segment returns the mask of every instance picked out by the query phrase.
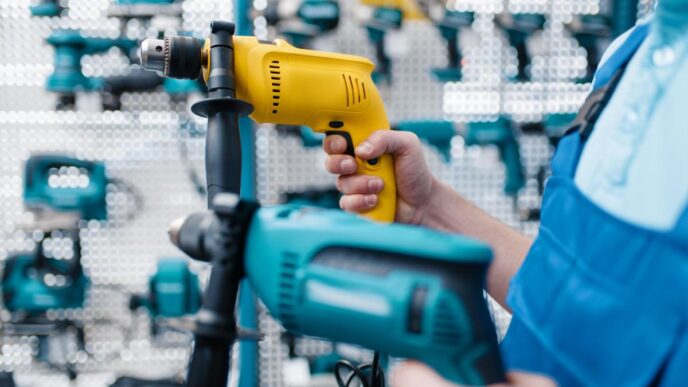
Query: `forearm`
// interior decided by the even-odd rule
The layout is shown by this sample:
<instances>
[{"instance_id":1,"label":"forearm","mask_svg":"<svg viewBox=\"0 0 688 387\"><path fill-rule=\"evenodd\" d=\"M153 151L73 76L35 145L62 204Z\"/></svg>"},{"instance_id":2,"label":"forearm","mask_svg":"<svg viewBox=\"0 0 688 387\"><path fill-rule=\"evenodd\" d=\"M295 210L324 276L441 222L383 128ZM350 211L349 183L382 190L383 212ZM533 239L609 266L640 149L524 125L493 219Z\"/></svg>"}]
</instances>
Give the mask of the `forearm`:
<instances>
[{"instance_id":1,"label":"forearm","mask_svg":"<svg viewBox=\"0 0 688 387\"><path fill-rule=\"evenodd\" d=\"M508 309L505 301L508 290L509 282L520 266L532 244L532 239L495 219L444 184L435 180L430 200L424 208L419 218L419 223L427 227L460 234L480 240L490 245L493 250L493 261L487 274L487 288L490 295L504 307Z\"/></svg>"}]
</instances>

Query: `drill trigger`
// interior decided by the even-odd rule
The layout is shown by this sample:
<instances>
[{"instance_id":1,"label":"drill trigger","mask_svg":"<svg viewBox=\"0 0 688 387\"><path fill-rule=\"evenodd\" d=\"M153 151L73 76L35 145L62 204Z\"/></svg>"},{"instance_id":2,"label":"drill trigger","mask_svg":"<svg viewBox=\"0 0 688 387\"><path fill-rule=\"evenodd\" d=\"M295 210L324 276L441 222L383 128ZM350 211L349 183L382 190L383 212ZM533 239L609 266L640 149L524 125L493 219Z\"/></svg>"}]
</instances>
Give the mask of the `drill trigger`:
<instances>
[{"instance_id":1,"label":"drill trigger","mask_svg":"<svg viewBox=\"0 0 688 387\"><path fill-rule=\"evenodd\" d=\"M338 131L335 130L331 131L326 131L326 135L328 136L333 135L339 135L345 138L347 144L345 153L350 156L355 157L354 146L352 139L349 133L345 131Z\"/></svg>"}]
</instances>

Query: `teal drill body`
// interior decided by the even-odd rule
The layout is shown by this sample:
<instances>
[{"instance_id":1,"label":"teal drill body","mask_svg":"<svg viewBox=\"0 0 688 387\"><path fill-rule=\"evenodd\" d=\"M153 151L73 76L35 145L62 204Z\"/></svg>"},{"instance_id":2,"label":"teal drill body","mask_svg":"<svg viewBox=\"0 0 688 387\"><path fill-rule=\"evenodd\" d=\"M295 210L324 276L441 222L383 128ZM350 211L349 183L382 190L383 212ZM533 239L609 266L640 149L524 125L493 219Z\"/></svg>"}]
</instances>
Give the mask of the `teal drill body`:
<instances>
[{"instance_id":1,"label":"teal drill body","mask_svg":"<svg viewBox=\"0 0 688 387\"><path fill-rule=\"evenodd\" d=\"M259 209L254 216L248 230L245 248L245 271L255 290L273 316L279 320L287 330L304 335L326 338L333 341L355 344L392 356L414 358L429 364L450 380L468 384L482 384L496 382L487 375L501 375L501 366L495 330L483 296L485 274L491 258L491 251L486 245L469 239L406 225L374 223L340 211L319 209L295 205L284 205L276 207Z\"/></svg>"}]
</instances>

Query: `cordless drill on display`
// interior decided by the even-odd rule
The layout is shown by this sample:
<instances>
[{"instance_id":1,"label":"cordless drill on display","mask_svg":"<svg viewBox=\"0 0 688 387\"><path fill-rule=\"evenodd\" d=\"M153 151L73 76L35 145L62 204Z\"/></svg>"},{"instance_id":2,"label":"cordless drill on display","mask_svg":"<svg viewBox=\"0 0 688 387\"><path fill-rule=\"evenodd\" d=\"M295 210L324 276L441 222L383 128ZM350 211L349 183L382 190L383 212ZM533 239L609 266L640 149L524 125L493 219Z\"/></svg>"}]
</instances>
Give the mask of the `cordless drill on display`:
<instances>
[{"instance_id":1,"label":"cordless drill on display","mask_svg":"<svg viewBox=\"0 0 688 387\"><path fill-rule=\"evenodd\" d=\"M286 2L282 1L275 1L269 2L263 14L269 26L276 26L280 35L282 35L293 45L300 48L310 48L312 40L323 34L336 29L339 24L340 14L340 7L338 1L334 0L301 0L294 14L292 14L282 11L282 5Z\"/></svg>"},{"instance_id":2,"label":"cordless drill on display","mask_svg":"<svg viewBox=\"0 0 688 387\"><path fill-rule=\"evenodd\" d=\"M257 203L238 199L240 167L237 117L251 113L254 120L306 125L326 133L343 135L349 142L349 152L372 131L388 126L382 103L370 77L372 63L357 57L295 49L282 41L262 42L253 37L235 37L232 23L214 22L204 48L195 41L180 37L142 43L144 67L161 69L168 76L194 77L202 70L208 83L209 98L194 105L193 110L208 117L206 167L210 212L194 214L174 224L169 232L173 242L193 258L211 263L212 270L199 313L195 316L195 341L187 378L187 386L220 387L227 386L231 345L238 336L234 311L240 279L247 278L272 315L294 333L361 345L384 355L421 359L451 380L474 385L505 381L495 331L483 295L484 277L492 253L487 246L473 240L410 226L374 222L343 212L293 204L261 208ZM360 171L385 178L387 192L380 197L380 206L367 215L373 219L392 221L395 209L392 157L385 156L371 163L358 160ZM372 363L357 369L339 365L350 373L335 372L341 386L349 385L355 378L369 386L384 385L379 354Z\"/></svg>"},{"instance_id":3,"label":"cordless drill on display","mask_svg":"<svg viewBox=\"0 0 688 387\"><path fill-rule=\"evenodd\" d=\"M531 57L528 51L527 42L528 38L534 34L537 30L542 30L545 22L544 16L537 14L517 14L511 15L503 14L495 19L498 26L506 32L508 42L516 51L518 66L518 70L515 78L518 81L526 81L531 79L529 73L531 62Z\"/></svg>"},{"instance_id":4,"label":"cordless drill on display","mask_svg":"<svg viewBox=\"0 0 688 387\"><path fill-rule=\"evenodd\" d=\"M462 28L470 27L474 20L474 12L446 11L444 16L436 25L442 38L446 41L447 47L447 65L443 68L436 68L432 69L432 73L439 81L444 82L460 81L462 77L462 56L460 48L460 44L459 35Z\"/></svg>"},{"instance_id":5,"label":"cordless drill on display","mask_svg":"<svg viewBox=\"0 0 688 387\"><path fill-rule=\"evenodd\" d=\"M83 324L72 318L57 319L47 315L52 310L83 308L90 282L82 265L79 222L85 220L103 220L107 218L106 200L107 182L104 164L75 158L60 154L34 154L26 162L25 167L23 196L25 207L35 215L31 230L34 235L41 235L33 251L12 253L4 262L1 285L3 306L10 314L11 320L4 325L4 331L9 334L38 336L37 358L56 368L64 368L52 363L49 356L49 336L72 331L76 332L77 346L82 351L85 347ZM65 370L72 379L77 375L71 364L67 364Z\"/></svg>"},{"instance_id":6,"label":"cordless drill on display","mask_svg":"<svg viewBox=\"0 0 688 387\"><path fill-rule=\"evenodd\" d=\"M135 40L122 38L116 39L86 37L76 30L57 30L48 37L47 43L54 47L55 52L54 71L47 79L46 86L47 90L58 94L57 109L69 109L75 106L77 93L82 92L99 90L103 88L104 78L96 77L87 77L83 74L81 61L84 56L105 52L114 47L118 48L128 55L137 44Z\"/></svg>"}]
</instances>

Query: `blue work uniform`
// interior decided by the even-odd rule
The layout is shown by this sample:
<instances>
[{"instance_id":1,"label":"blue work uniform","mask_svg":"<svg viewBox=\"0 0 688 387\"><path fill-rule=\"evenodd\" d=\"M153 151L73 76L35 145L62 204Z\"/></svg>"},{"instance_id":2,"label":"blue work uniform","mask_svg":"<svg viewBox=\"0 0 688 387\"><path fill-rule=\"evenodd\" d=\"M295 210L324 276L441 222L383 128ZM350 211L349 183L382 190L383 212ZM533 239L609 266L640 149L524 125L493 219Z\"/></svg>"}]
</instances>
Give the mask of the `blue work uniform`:
<instances>
[{"instance_id":1,"label":"blue work uniform","mask_svg":"<svg viewBox=\"0 0 688 387\"><path fill-rule=\"evenodd\" d=\"M604 124L605 114L603 110L597 125L584 125L562 138L552 161L552 176L548 181L543 199L540 231L520 270L512 280L507 301L513 311L513 319L501 347L507 369L545 374L563 386L643 386L647 385L688 386L688 201L680 190L688 179L688 165L678 165L674 177L682 182L663 188L680 192L667 196L666 203L659 204L657 213L639 214L614 202L617 196L600 194L596 184L586 185L585 175L593 179L596 173L593 168L578 175L577 170L584 157L605 157L586 154L586 145L603 137L595 134ZM632 82L634 56L652 48L656 41L654 23L646 23L636 27L615 44L616 49L599 68L593 86L593 94L610 87L621 89L624 82ZM629 149L609 149L608 156L618 158L606 164L596 161L601 169L614 172L601 177L624 183L639 143L647 133L634 133L633 130L649 131L649 125L617 127L616 131L627 132ZM673 73L642 90L632 90L637 94L645 93L656 103L664 88L676 79ZM688 114L688 100L668 100L662 104L675 104ZM688 32L683 28L678 48L688 46ZM681 122L670 122L688 132L688 117ZM688 1L665 0L685 8ZM655 114L650 110L639 107L638 114ZM602 98L596 102L602 105L615 102ZM652 200L656 190L651 190L644 200ZM628 114L619 114L622 123ZM679 144L688 151L688 143ZM586 110L595 111L592 103Z\"/></svg>"}]
</instances>

